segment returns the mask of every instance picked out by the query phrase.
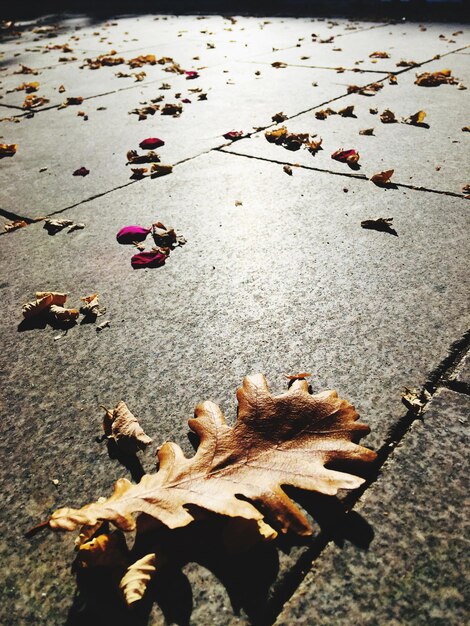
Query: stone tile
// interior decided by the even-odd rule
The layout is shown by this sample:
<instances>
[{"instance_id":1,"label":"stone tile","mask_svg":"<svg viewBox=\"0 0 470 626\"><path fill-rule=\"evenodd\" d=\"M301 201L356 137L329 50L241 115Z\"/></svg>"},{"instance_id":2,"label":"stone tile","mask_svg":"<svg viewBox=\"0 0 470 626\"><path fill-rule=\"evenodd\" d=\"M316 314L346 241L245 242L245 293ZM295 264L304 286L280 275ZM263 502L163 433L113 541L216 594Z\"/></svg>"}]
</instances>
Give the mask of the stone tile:
<instances>
[{"instance_id":1,"label":"stone tile","mask_svg":"<svg viewBox=\"0 0 470 626\"><path fill-rule=\"evenodd\" d=\"M280 70L260 65L260 76L255 76L256 66L248 73L245 64L234 64L201 71L199 79L191 80L165 73L163 81L171 84L172 90L160 90L161 83L137 83L135 87L101 97L90 99L77 106L40 112L31 119L23 118L20 124L5 123L2 130L6 142L19 144L18 152L12 159L3 159L0 180L8 200L3 208L22 215L39 216L57 211L90 197L128 183L131 172L125 164L127 151L138 147L139 142L147 136L161 137L167 143L159 152L164 163L175 163L227 143L222 134L232 130L252 131L254 126L265 126L271 123L271 116L281 110L290 115L345 93L350 76L344 74L332 83L330 71L295 68ZM181 93L181 99L188 97L192 103L183 105L183 114L178 118L158 114L143 121L129 112L152 98L164 96L164 102L177 102L175 92ZM72 172L82 166L88 167L90 173L86 178L72 177ZM198 95L188 92L192 88L201 88L207 95L207 101L198 101ZM87 122L76 114L81 109L90 117ZM354 74L354 81L367 80ZM123 84L124 79L114 79L116 83ZM45 166L47 171L38 173ZM77 89L76 95L84 93ZM312 88L312 82L319 84Z\"/></svg>"},{"instance_id":2,"label":"stone tile","mask_svg":"<svg viewBox=\"0 0 470 626\"><path fill-rule=\"evenodd\" d=\"M305 165L339 173L354 173L347 165L331 159L331 154L337 150L354 148L359 152L361 167L357 174L370 178L374 173L394 168L393 182L455 193L460 193L467 180L461 166L467 161L469 135L460 129L468 123L467 91L458 89L457 85L444 85L434 88L420 87L414 84L415 72L411 71L398 76L398 85L390 85L385 80L383 89L373 97L352 94L328 105L336 111L353 104L356 118L344 118L338 115L331 115L325 120L316 120L313 110L284 123L290 132L309 132L323 138L322 149L314 155L304 149L293 152L267 141L261 132L230 146L228 150L243 154L277 160L288 163ZM428 64L422 69L431 72L450 66L454 75L470 87L470 68L463 55L452 54L441 60ZM431 127L423 128L401 123L393 124L383 124L378 117L386 108L392 110L399 121L423 109L427 114L425 121ZM359 135L359 130L374 127L374 136ZM369 108L378 109L378 115L370 115Z\"/></svg>"},{"instance_id":3,"label":"stone tile","mask_svg":"<svg viewBox=\"0 0 470 626\"><path fill-rule=\"evenodd\" d=\"M331 544L318 559L292 598L285 606L276 624L316 624L320 625L425 624L459 626L467 621L470 598L466 579L470 565L466 537L468 533L468 485L466 455L469 443L468 416L470 408L470 397L442 389L430 405L422 422L416 422L383 470L377 482L368 490L355 510L372 529L374 536L368 549L361 549L348 542L341 548Z\"/></svg>"},{"instance_id":4,"label":"stone tile","mask_svg":"<svg viewBox=\"0 0 470 626\"><path fill-rule=\"evenodd\" d=\"M466 355L452 377L452 379L470 386L470 356Z\"/></svg>"},{"instance_id":5,"label":"stone tile","mask_svg":"<svg viewBox=\"0 0 470 626\"><path fill-rule=\"evenodd\" d=\"M277 61L300 65L335 68L342 67L350 69L356 66L367 70L393 72L401 70L395 65L402 60L412 60L418 63L430 60L436 55L441 55L470 44L469 32L466 28L462 34L452 37L452 32L463 29L458 24L426 25L427 31L421 31L418 24L408 23L389 25L336 38L330 43L322 43L306 38L299 47L259 57L258 61L269 63ZM369 56L376 51L389 53L389 58L375 59ZM439 35L444 35L445 39L441 39Z\"/></svg>"},{"instance_id":6,"label":"stone tile","mask_svg":"<svg viewBox=\"0 0 470 626\"><path fill-rule=\"evenodd\" d=\"M0 449L4 463L2 524L9 528L3 539L5 587L9 597L7 625L36 617L36 623L59 624L72 603L73 579L67 569L73 557L72 537L55 535L26 540L21 533L63 504L81 504L110 491L115 478L128 474L94 439L100 432L100 407L125 399L156 443L173 439L190 455L186 421L198 401L209 398L219 403L231 422L235 415L235 391L246 373L264 371L275 393L285 388L283 372L313 371L313 389L333 388L354 403L372 430L367 444L377 448L404 410L400 400L403 386L422 386L429 371L446 355L449 344L463 333L467 319L462 305L469 288L462 279L468 260L468 211L464 200L446 198L447 221L441 222L441 198L412 191L389 193L351 179L346 195L333 176L301 170L288 178L279 166L215 152L179 166L171 176L141 182L66 212L63 216L87 223L85 230L49 237L38 223L0 238L4 256L26 271L11 272L11 265L2 266L0 278L6 310L0 322L4 341L0 360L2 404L5 408ZM22 304L38 289L68 290L72 306L94 289L100 293L112 326L99 334L92 325L80 325L66 333L48 328L16 333ZM116 244L115 233L127 223L149 224L157 219L174 226L188 238L187 246L173 252L165 268L138 272L129 266L133 249ZM228 624L233 613L227 592L206 569L191 566L185 570L193 585L194 623ZM393 214L399 237L360 229L361 219ZM303 550L299 548L281 559L281 577ZM142 458L146 471L153 471L152 452ZM162 623L161 614L156 610L154 624ZM50 481L56 477L61 481L57 489ZM279 557L268 552L267 563Z\"/></svg>"}]
</instances>

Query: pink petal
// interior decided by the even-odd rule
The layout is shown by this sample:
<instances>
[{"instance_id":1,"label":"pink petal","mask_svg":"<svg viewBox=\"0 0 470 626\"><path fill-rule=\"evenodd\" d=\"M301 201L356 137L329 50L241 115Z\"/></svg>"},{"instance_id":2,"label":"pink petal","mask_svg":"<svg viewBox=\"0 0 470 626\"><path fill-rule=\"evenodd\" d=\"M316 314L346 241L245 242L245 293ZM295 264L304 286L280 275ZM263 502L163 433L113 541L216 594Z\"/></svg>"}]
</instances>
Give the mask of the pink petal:
<instances>
[{"instance_id":1,"label":"pink petal","mask_svg":"<svg viewBox=\"0 0 470 626\"><path fill-rule=\"evenodd\" d=\"M199 73L196 71L185 71L186 76L186 80L189 80L194 79L199 77Z\"/></svg>"},{"instance_id":2,"label":"pink petal","mask_svg":"<svg viewBox=\"0 0 470 626\"><path fill-rule=\"evenodd\" d=\"M191 103L191 100L187 98L181 100L183 101L181 102L186 103Z\"/></svg>"},{"instance_id":3,"label":"pink petal","mask_svg":"<svg viewBox=\"0 0 470 626\"><path fill-rule=\"evenodd\" d=\"M133 225L124 227L117 233L116 237L117 241L121 244L131 244L136 241L139 242L144 241L150 232L150 230L137 225Z\"/></svg>"},{"instance_id":4,"label":"pink petal","mask_svg":"<svg viewBox=\"0 0 470 626\"><path fill-rule=\"evenodd\" d=\"M164 265L166 260L166 255L160 252L141 252L131 257L131 264L134 269L149 267L158 267Z\"/></svg>"},{"instance_id":5,"label":"pink petal","mask_svg":"<svg viewBox=\"0 0 470 626\"><path fill-rule=\"evenodd\" d=\"M241 131L229 131L223 135L224 138L230 140L234 141L243 137L245 132Z\"/></svg>"},{"instance_id":6,"label":"pink petal","mask_svg":"<svg viewBox=\"0 0 470 626\"><path fill-rule=\"evenodd\" d=\"M152 137L153 138L148 138L143 140L139 145L141 149L153 149L158 148L166 144L165 143L164 141L158 138Z\"/></svg>"},{"instance_id":7,"label":"pink petal","mask_svg":"<svg viewBox=\"0 0 470 626\"><path fill-rule=\"evenodd\" d=\"M86 176L91 172L85 167L81 167L73 172L73 176L82 176L82 177Z\"/></svg>"}]
</instances>

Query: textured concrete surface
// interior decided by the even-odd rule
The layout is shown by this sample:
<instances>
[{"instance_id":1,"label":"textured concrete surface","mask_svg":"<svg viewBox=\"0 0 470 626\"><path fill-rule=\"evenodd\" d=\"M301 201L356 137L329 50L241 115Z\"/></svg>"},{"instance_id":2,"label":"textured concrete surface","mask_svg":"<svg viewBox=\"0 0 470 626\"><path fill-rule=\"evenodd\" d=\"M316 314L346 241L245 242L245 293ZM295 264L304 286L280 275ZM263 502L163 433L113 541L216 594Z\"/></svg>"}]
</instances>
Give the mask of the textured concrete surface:
<instances>
[{"instance_id":1,"label":"textured concrete surface","mask_svg":"<svg viewBox=\"0 0 470 626\"><path fill-rule=\"evenodd\" d=\"M470 397L443 389L431 402L421 422L416 422L384 468L378 480L367 492L354 510L373 527L374 535L367 550L346 542L342 548L331 545L317 561L292 599L285 607L276 624L407 624L460 625L468 622L469 591L468 574L470 563L468 549L468 458Z\"/></svg>"},{"instance_id":2,"label":"textured concrete surface","mask_svg":"<svg viewBox=\"0 0 470 626\"><path fill-rule=\"evenodd\" d=\"M212 399L225 411L228 421L236 419L235 391L246 373L264 372L275 393L285 389L284 372L312 371L312 389L334 388L353 403L372 429L366 446L386 451L389 440L404 435L392 475L387 467L372 488L377 517L397 508L387 500L399 475L405 486L432 470L425 453L413 453L420 425L405 433L400 427L409 418L401 401L402 388L427 385L433 393L468 347L469 206L460 185L469 182L462 166L468 154L468 134L459 130L468 123L468 96L454 85L433 90L413 86L414 69L400 75L397 87L387 84L374 98L347 95L348 84L365 84L387 78L378 63L361 73L293 65L278 70L258 58L284 46L286 54L316 33L367 50L379 31L396 33L393 59L428 50L423 68L442 68L432 57L444 48L458 49L466 34L456 35L457 43L439 40L441 30L448 40L459 27L430 24L426 32L414 25L220 17L117 17L105 25L84 19L61 20L56 37L32 31L36 24L25 25L23 38L7 38L1 46L2 117L20 116L0 123L0 142L20 144L15 157L0 160L0 226L17 215L30 218L51 214L85 223L84 230L49 236L40 222L0 236L0 282L5 307L0 319L0 457L2 459L1 624L271 624L284 603L295 620L303 612L304 623L333 624L328 613L323 618L296 597L289 603L294 574L315 547L325 516L298 494L316 532L310 545L299 545L294 539L253 547L245 552L226 551L224 520L175 536L175 567L160 576L154 600L132 613L99 581L77 584L71 569L74 536L44 534L25 539L23 531L47 517L57 506L82 504L107 493L120 475L138 479L143 469L138 463L126 469L95 440L101 430L101 404L111 405L124 398L156 443L141 459L144 471L153 471L156 446L168 439L192 454L186 420L201 399ZM21 305L41 289L68 291L71 305L94 290L99 292L111 325L98 334L93 324L79 324L69 330L21 325ZM174 251L163 268L133 271L130 262L133 246L121 246L114 239L121 226L161 221L187 237L188 244ZM126 57L154 52L198 69L201 77L190 81L154 67L141 84L113 74L123 68L80 69L81 59L115 49ZM221 135L230 130L272 127L271 115L284 110L289 130L319 132L326 149L315 157L268 144L260 132L231 145ZM175 164L173 174L153 180L129 181L126 152L148 136L162 137L161 162ZM394 108L399 116L424 108L428 113L430 129L376 124L376 137L363 137L356 130L366 125L369 105ZM140 103L163 94L167 103L201 87L208 100L191 97L179 119L158 114L140 122L128 112ZM436 442L436 454L443 454L458 435L460 413L449 431L449 444L441 451L437 447L447 417L464 398L446 391L432 402L435 430L425 435ZM23 81L38 80L51 106L29 118L19 110L24 92L5 93ZM356 137L365 168L356 172L336 163L328 155ZM427 189L375 187L364 175L395 166L398 183ZM357 101L357 118L314 119L314 110L331 105L334 109ZM32 48L52 43L73 42L77 61L59 63L55 52ZM361 228L362 219L393 217L398 236ZM469 84L467 55L454 51L444 61ZM447 591L447 583L435 591L441 612L451 601L460 620L460 598ZM377 623L394 623L398 610L390 593ZM37 77L13 74L20 61L43 69ZM69 94L89 98L82 105L56 109ZM396 526L383 527L384 546L394 544ZM338 590L348 579L342 570L328 577ZM431 574L435 585L432 562L418 578L418 592ZM442 167L439 173L426 160L437 151ZM403 517L414 515L412 501L403 499ZM71 176L82 164L91 170L84 179ZM356 612L373 623L367 608L357 601ZM309 598L309 575L298 593ZM454 537L446 527L439 536L444 543ZM290 177L282 163L299 163ZM76 115L81 108L89 115L87 122ZM407 460L413 455L415 466L408 472Z\"/></svg>"}]
</instances>

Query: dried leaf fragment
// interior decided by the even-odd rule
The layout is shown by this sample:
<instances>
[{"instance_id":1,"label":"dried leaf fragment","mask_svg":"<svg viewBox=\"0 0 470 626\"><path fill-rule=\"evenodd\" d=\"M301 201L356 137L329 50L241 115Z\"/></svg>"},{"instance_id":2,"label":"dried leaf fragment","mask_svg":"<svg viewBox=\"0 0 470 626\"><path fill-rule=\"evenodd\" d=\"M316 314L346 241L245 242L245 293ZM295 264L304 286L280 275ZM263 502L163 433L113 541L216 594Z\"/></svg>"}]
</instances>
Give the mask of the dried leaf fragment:
<instances>
[{"instance_id":1,"label":"dried leaf fragment","mask_svg":"<svg viewBox=\"0 0 470 626\"><path fill-rule=\"evenodd\" d=\"M94 502L78 510L66 508L55 511L49 521L50 528L57 530L73 530L85 525L93 525L100 520L108 520L122 530L133 530L136 526L134 515L141 513L154 518L171 528L186 526L194 520L189 504L226 516L257 520L265 519L285 532L290 529L302 535L309 535L312 531L306 518L282 489L281 485L289 485L334 496L340 488L355 489L363 483L363 479L351 474L331 469L332 463L350 461L370 463L377 457L374 452L356 443L370 431L367 426L357 422L358 416L353 406L330 390L310 396L306 380L295 380L287 392L277 396L271 395L263 375L255 375L244 378L242 389L237 390L238 414L234 427L228 426L218 406L208 401L199 404L188 426L199 436L200 442L194 457L186 458L177 444L166 443L158 449L159 471L146 475L135 486L125 478L116 482L113 495L103 502Z\"/></svg>"},{"instance_id":2,"label":"dried leaf fragment","mask_svg":"<svg viewBox=\"0 0 470 626\"><path fill-rule=\"evenodd\" d=\"M150 171L152 179L153 178L155 178L167 175L173 172L173 165L156 163L152 163Z\"/></svg>"},{"instance_id":3,"label":"dried leaf fragment","mask_svg":"<svg viewBox=\"0 0 470 626\"><path fill-rule=\"evenodd\" d=\"M288 119L286 115L282 112L278 112L272 116L272 121L276 123L280 123Z\"/></svg>"},{"instance_id":4,"label":"dried leaf fragment","mask_svg":"<svg viewBox=\"0 0 470 626\"><path fill-rule=\"evenodd\" d=\"M22 105L22 109L30 109L37 108L49 102L49 99L41 96L37 96L32 94L26 96L25 100Z\"/></svg>"},{"instance_id":5,"label":"dried leaf fragment","mask_svg":"<svg viewBox=\"0 0 470 626\"><path fill-rule=\"evenodd\" d=\"M83 103L84 98L80 96L76 96L78 97L67 97L65 101L60 105L59 104L58 109L62 109L72 105L79 105Z\"/></svg>"},{"instance_id":6,"label":"dried leaf fragment","mask_svg":"<svg viewBox=\"0 0 470 626\"><path fill-rule=\"evenodd\" d=\"M425 391L422 393L415 389L410 389L405 386L402 396L402 402L411 412L417 416L421 415L425 406L427 401L430 397L429 393Z\"/></svg>"},{"instance_id":7,"label":"dried leaf fragment","mask_svg":"<svg viewBox=\"0 0 470 626\"><path fill-rule=\"evenodd\" d=\"M315 115L316 119L322 120L326 119L329 115L333 115L337 112L330 108L326 108L328 109L323 109L315 112Z\"/></svg>"},{"instance_id":8,"label":"dried leaf fragment","mask_svg":"<svg viewBox=\"0 0 470 626\"><path fill-rule=\"evenodd\" d=\"M438 71L432 73L426 72L416 75L417 77L414 83L419 86L431 87L435 87L444 84L457 84L458 81L452 75L450 69L446 69Z\"/></svg>"},{"instance_id":9,"label":"dried leaf fragment","mask_svg":"<svg viewBox=\"0 0 470 626\"><path fill-rule=\"evenodd\" d=\"M279 69L280 68L285 68L287 67L287 63L279 61L274 61L276 62L271 63L272 67Z\"/></svg>"},{"instance_id":10,"label":"dried leaf fragment","mask_svg":"<svg viewBox=\"0 0 470 626\"><path fill-rule=\"evenodd\" d=\"M380 114L380 119L382 123L395 123L398 121L395 116L395 115L391 110L387 109Z\"/></svg>"},{"instance_id":11,"label":"dried leaf fragment","mask_svg":"<svg viewBox=\"0 0 470 626\"><path fill-rule=\"evenodd\" d=\"M374 133L374 128L369 128L367 129L363 129L359 130L359 135L373 135Z\"/></svg>"},{"instance_id":12,"label":"dried leaf fragment","mask_svg":"<svg viewBox=\"0 0 470 626\"><path fill-rule=\"evenodd\" d=\"M107 311L104 307L100 307L99 301L99 297L97 293L92 294L81 298L81 300L84 304L80 307L80 311L85 317L95 319L103 314Z\"/></svg>"},{"instance_id":13,"label":"dried leaf fragment","mask_svg":"<svg viewBox=\"0 0 470 626\"><path fill-rule=\"evenodd\" d=\"M138 450L143 450L152 443L152 439L146 435L135 416L130 411L124 401L120 401L115 408L111 410L105 409L106 413L103 419L103 429L105 434L108 439L113 439L118 447L120 449L127 454L135 454Z\"/></svg>"},{"instance_id":14,"label":"dried leaf fragment","mask_svg":"<svg viewBox=\"0 0 470 626\"><path fill-rule=\"evenodd\" d=\"M392 170L388 170L377 173L372 176L370 180L375 184L379 186L384 186L390 183L391 182L391 178L394 172L393 168Z\"/></svg>"},{"instance_id":15,"label":"dried leaf fragment","mask_svg":"<svg viewBox=\"0 0 470 626\"><path fill-rule=\"evenodd\" d=\"M126 543L123 534L118 532L114 532L110 534L106 533L100 534L90 540L79 545L78 552L75 563L76 567L81 569L95 567L122 567L127 565L128 561L128 552Z\"/></svg>"},{"instance_id":16,"label":"dried leaf fragment","mask_svg":"<svg viewBox=\"0 0 470 626\"><path fill-rule=\"evenodd\" d=\"M9 157L11 157L15 155L18 147L18 144L6 144L0 143L0 158Z\"/></svg>"},{"instance_id":17,"label":"dried leaf fragment","mask_svg":"<svg viewBox=\"0 0 470 626\"><path fill-rule=\"evenodd\" d=\"M161 110L161 115L171 115L175 117L178 117L182 112L183 108L181 104L173 103L174 104L169 103L166 103Z\"/></svg>"},{"instance_id":18,"label":"dried leaf fragment","mask_svg":"<svg viewBox=\"0 0 470 626\"><path fill-rule=\"evenodd\" d=\"M144 595L150 581L155 574L157 557L154 552L145 556L133 563L127 570L119 585L127 605L130 606L141 599Z\"/></svg>"},{"instance_id":19,"label":"dried leaf fragment","mask_svg":"<svg viewBox=\"0 0 470 626\"><path fill-rule=\"evenodd\" d=\"M379 58L381 59L386 58L390 58L390 54L386 52L382 51L374 51L376 52L372 52L369 56L371 58Z\"/></svg>"},{"instance_id":20,"label":"dried leaf fragment","mask_svg":"<svg viewBox=\"0 0 470 626\"><path fill-rule=\"evenodd\" d=\"M53 304L49 308L49 312L54 318L56 320L60 322L68 322L77 321L79 314L79 309L69 309L59 305Z\"/></svg>"},{"instance_id":21,"label":"dried leaf fragment","mask_svg":"<svg viewBox=\"0 0 470 626\"><path fill-rule=\"evenodd\" d=\"M24 220L13 220L15 221L8 222L4 225L4 229L7 233L8 232L21 228L28 226L28 222Z\"/></svg>"},{"instance_id":22,"label":"dried leaf fragment","mask_svg":"<svg viewBox=\"0 0 470 626\"><path fill-rule=\"evenodd\" d=\"M47 230L49 234L53 235L65 228L73 225L75 223L71 220L63 219L57 219L49 218L45 220L43 228Z\"/></svg>"},{"instance_id":23,"label":"dried leaf fragment","mask_svg":"<svg viewBox=\"0 0 470 626\"><path fill-rule=\"evenodd\" d=\"M354 105L350 105L338 111L338 114L343 117L356 117L354 114Z\"/></svg>"},{"instance_id":24,"label":"dried leaf fragment","mask_svg":"<svg viewBox=\"0 0 470 626\"><path fill-rule=\"evenodd\" d=\"M370 229L389 233L398 236L397 232L393 227L393 218L379 218L377 219L365 220L361 222L361 227L365 229Z\"/></svg>"},{"instance_id":25,"label":"dried leaf fragment","mask_svg":"<svg viewBox=\"0 0 470 626\"><path fill-rule=\"evenodd\" d=\"M283 166L283 171L287 174L291 176L293 175L293 171L291 166L287 164Z\"/></svg>"},{"instance_id":26,"label":"dried leaf fragment","mask_svg":"<svg viewBox=\"0 0 470 626\"><path fill-rule=\"evenodd\" d=\"M137 163L137 164L142 163L155 163L160 161L160 158L158 154L152 150L151 150L144 154L139 155L136 150L130 150L126 153L128 164Z\"/></svg>"},{"instance_id":27,"label":"dried leaf fragment","mask_svg":"<svg viewBox=\"0 0 470 626\"><path fill-rule=\"evenodd\" d=\"M25 319L29 319L43 312L53 305L63 306L67 298L67 294L55 292L36 292L36 300L24 304L22 308L22 314Z\"/></svg>"},{"instance_id":28,"label":"dried leaf fragment","mask_svg":"<svg viewBox=\"0 0 470 626\"><path fill-rule=\"evenodd\" d=\"M405 123L412 125L417 125L415 126L423 125L425 117L426 117L426 112L422 110L420 110L414 114L404 120L404 124Z\"/></svg>"}]
</instances>

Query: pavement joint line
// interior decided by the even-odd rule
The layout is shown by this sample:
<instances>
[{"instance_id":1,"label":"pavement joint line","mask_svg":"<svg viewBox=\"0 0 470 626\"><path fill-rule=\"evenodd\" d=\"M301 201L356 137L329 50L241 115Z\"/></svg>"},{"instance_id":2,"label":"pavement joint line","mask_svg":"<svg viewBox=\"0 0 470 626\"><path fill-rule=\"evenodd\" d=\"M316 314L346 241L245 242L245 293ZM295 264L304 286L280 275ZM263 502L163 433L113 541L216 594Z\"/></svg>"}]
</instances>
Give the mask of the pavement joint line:
<instances>
[{"instance_id":1,"label":"pavement joint line","mask_svg":"<svg viewBox=\"0 0 470 626\"><path fill-rule=\"evenodd\" d=\"M423 421L422 413L426 411L428 405L440 389L448 387L447 379L459 364L463 357L470 350L470 330L466 330L462 337L450 346L448 354L429 375L421 390L421 398L423 402L423 410L418 414L409 409L397 422L382 445L377 452L378 456L372 471L361 487L351 492L341 501L344 506L344 513L348 514L359 500L367 489L375 483L381 474L382 470L398 445L402 443L413 424L417 421ZM289 601L312 567L313 563L334 538L334 529L330 531L321 530L304 552L286 575L278 589L274 591L272 600L268 603L266 613L256 622L256 626L272 626L283 609L285 604Z\"/></svg>"},{"instance_id":2,"label":"pavement joint line","mask_svg":"<svg viewBox=\"0 0 470 626\"><path fill-rule=\"evenodd\" d=\"M301 169L305 169L318 172L362 180L369 181L370 179L363 174L354 174L350 172L339 172L322 168L298 164L294 166L289 162L258 156L241 153L231 150L230 151L222 149L228 145L226 143L225 146L213 148L213 150L236 156L254 159L274 163L281 165L289 165ZM420 191L464 199L466 199L464 195L456 192L432 189L421 186L416 186L403 183L393 182L391 188L396 187L408 189L416 191Z\"/></svg>"},{"instance_id":3,"label":"pavement joint line","mask_svg":"<svg viewBox=\"0 0 470 626\"><path fill-rule=\"evenodd\" d=\"M470 395L470 384L463 381L455 380L448 380L443 383L443 385L452 391L462 394L466 395Z\"/></svg>"}]
</instances>

